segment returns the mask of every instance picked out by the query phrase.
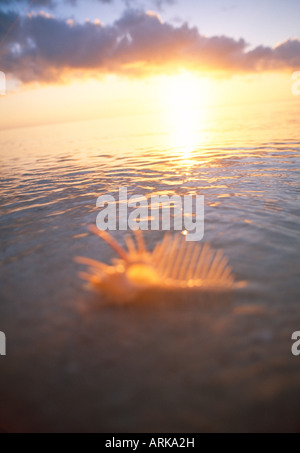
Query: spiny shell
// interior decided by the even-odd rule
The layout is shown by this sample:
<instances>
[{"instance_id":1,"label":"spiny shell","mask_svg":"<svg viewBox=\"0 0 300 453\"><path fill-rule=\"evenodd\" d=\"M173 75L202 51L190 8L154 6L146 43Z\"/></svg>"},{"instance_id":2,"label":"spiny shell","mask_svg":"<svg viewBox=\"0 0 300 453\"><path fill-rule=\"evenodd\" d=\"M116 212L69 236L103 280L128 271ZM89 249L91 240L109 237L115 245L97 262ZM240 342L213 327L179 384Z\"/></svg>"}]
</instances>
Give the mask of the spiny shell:
<instances>
[{"instance_id":1,"label":"spiny shell","mask_svg":"<svg viewBox=\"0 0 300 453\"><path fill-rule=\"evenodd\" d=\"M90 227L90 230L110 245L120 257L112 261L112 266L86 258L77 258L78 262L88 266L88 272L79 274L104 294L107 298L120 303L129 301L137 298L146 292L154 289L172 291L228 291L237 286L233 275L232 270L222 252L216 252L211 249L208 244L200 245L196 243L188 242L180 235L173 237L167 233L162 242L156 246L152 253L146 249L141 231L135 232L136 244L130 236L126 236L127 251L106 232L100 231L95 227Z\"/></svg>"}]
</instances>

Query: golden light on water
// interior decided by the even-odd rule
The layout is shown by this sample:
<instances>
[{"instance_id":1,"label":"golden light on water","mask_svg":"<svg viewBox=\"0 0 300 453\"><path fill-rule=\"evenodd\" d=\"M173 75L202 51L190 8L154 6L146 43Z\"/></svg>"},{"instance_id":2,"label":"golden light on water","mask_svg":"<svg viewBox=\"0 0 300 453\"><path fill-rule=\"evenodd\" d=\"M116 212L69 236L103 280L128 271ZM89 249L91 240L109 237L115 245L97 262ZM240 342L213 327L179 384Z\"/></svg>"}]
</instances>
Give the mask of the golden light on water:
<instances>
[{"instance_id":1,"label":"golden light on water","mask_svg":"<svg viewBox=\"0 0 300 453\"><path fill-rule=\"evenodd\" d=\"M205 126L208 120L209 112L208 108L210 101L210 89L209 82L191 73L185 72L177 75L167 77L162 86L162 108L164 111L164 121L168 132L170 148L180 149L183 159L187 161L191 159L191 153L198 147L203 145L207 139L205 135Z\"/></svg>"}]
</instances>

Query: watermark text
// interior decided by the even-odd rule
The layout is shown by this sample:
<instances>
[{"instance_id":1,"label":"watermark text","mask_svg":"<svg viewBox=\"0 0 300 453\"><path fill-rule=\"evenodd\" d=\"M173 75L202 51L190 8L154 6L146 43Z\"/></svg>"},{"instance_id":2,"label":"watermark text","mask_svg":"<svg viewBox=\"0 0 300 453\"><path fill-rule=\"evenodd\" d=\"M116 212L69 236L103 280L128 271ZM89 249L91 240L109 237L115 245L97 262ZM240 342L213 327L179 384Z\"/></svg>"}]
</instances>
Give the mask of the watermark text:
<instances>
[{"instance_id":1,"label":"watermark text","mask_svg":"<svg viewBox=\"0 0 300 453\"><path fill-rule=\"evenodd\" d=\"M6 356L6 337L4 333L0 331L0 356Z\"/></svg>"},{"instance_id":2,"label":"watermark text","mask_svg":"<svg viewBox=\"0 0 300 453\"><path fill-rule=\"evenodd\" d=\"M297 357L298 356L300 356L300 331L297 331L292 334L292 339L294 342L292 346L292 354Z\"/></svg>"},{"instance_id":3,"label":"watermark text","mask_svg":"<svg viewBox=\"0 0 300 453\"><path fill-rule=\"evenodd\" d=\"M122 231L130 230L134 231L139 230L145 231L149 230L156 231L160 230L165 231L186 231L186 241L190 242L201 241L204 235L204 196L200 195L186 195L182 197L176 195L170 196L164 195L160 196L154 195L148 198L142 195L134 195L128 198L128 189L124 187L119 189L119 196L117 201L112 195L104 195L99 197L97 201L97 207L102 209L97 217L96 223L99 230L107 230L114 231L118 229Z\"/></svg>"},{"instance_id":4,"label":"watermark text","mask_svg":"<svg viewBox=\"0 0 300 453\"><path fill-rule=\"evenodd\" d=\"M292 85L292 94L295 96L300 96L300 71L297 71L292 74L292 80L295 82Z\"/></svg>"},{"instance_id":5,"label":"watermark text","mask_svg":"<svg viewBox=\"0 0 300 453\"><path fill-rule=\"evenodd\" d=\"M5 72L0 71L0 96L5 96L6 94L6 77L4 73Z\"/></svg>"}]
</instances>

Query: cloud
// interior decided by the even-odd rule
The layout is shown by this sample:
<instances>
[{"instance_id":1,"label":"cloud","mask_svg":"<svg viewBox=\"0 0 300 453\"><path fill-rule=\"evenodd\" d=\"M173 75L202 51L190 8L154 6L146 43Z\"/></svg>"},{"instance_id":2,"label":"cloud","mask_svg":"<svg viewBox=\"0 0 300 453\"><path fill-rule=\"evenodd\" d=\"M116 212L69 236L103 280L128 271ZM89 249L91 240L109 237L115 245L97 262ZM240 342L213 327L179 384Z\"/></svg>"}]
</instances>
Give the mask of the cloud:
<instances>
[{"instance_id":1,"label":"cloud","mask_svg":"<svg viewBox=\"0 0 300 453\"><path fill-rule=\"evenodd\" d=\"M3 6L8 6L22 4L29 7L36 8L44 7L51 8L55 8L58 4L58 0L0 0L0 8ZM177 0L148 0L160 9L166 4L174 4ZM128 6L132 6L138 2L138 0L121 0ZM79 3L84 0L62 0L66 3L73 5L73 6ZM117 0L94 0L95 2L107 4L112 3Z\"/></svg>"},{"instance_id":2,"label":"cloud","mask_svg":"<svg viewBox=\"0 0 300 453\"><path fill-rule=\"evenodd\" d=\"M21 4L34 7L52 7L57 3L53 0L5 0L0 0L0 8L4 6L9 6Z\"/></svg>"},{"instance_id":3,"label":"cloud","mask_svg":"<svg viewBox=\"0 0 300 453\"><path fill-rule=\"evenodd\" d=\"M182 68L226 74L288 69L300 69L300 41L295 39L280 44L274 48L261 46L249 51L248 45L243 39L237 40L224 36L207 37L199 33L198 29L187 24L176 26L163 22L157 14L130 9L113 25L103 26L100 21L81 24L56 18L45 13L30 14L20 20L6 38L0 49L0 69L24 82L38 81L43 82L62 81L66 76L82 75L98 75L102 73L121 73L135 76L170 72ZM13 13L0 13L0 35L2 35L14 18Z\"/></svg>"}]
</instances>

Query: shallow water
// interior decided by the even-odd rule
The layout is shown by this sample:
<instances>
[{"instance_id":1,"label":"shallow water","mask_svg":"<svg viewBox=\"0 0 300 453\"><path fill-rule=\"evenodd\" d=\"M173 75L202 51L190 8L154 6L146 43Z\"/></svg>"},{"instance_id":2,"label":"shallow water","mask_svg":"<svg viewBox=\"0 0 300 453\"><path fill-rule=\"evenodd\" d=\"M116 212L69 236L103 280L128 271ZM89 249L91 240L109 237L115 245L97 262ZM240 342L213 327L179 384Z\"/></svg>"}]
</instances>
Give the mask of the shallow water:
<instances>
[{"instance_id":1,"label":"shallow water","mask_svg":"<svg viewBox=\"0 0 300 453\"><path fill-rule=\"evenodd\" d=\"M300 212L300 139L299 135L300 103L287 105L274 104L200 112L196 130L171 128L167 114L116 118L6 131L0 131L0 162L1 174L0 201L1 272L0 329L7 334L8 356L0 359L0 427L7 431L161 431L258 431L295 430L300 428L300 359L291 355L291 334L300 328L299 244ZM113 256L107 246L87 232L87 225L94 223L97 215L96 198L105 193L116 195L120 186L128 187L130 194L200 194L205 196L205 240L215 248L224 250L237 278L248 282L247 288L227 297L186 297L182 300L153 294L147 306L136 305L124 308L101 305L94 294L86 292L77 276L80 267L72 261L77 254L107 261ZM148 232L145 237L150 250L163 237L163 232ZM115 237L123 243L125 234L116 231Z\"/></svg>"}]
</instances>

